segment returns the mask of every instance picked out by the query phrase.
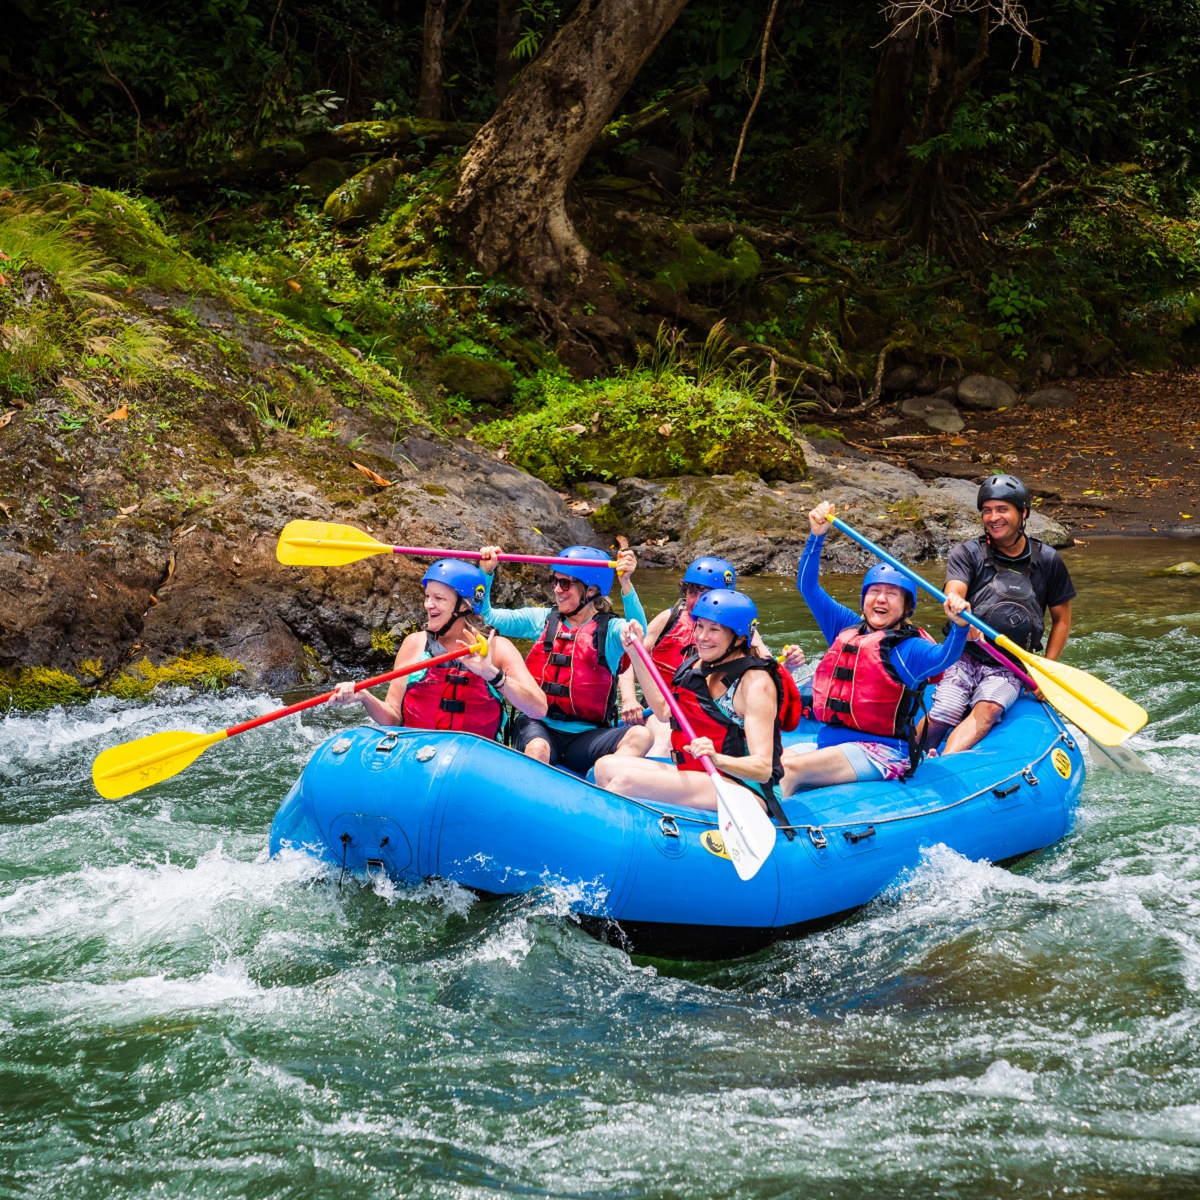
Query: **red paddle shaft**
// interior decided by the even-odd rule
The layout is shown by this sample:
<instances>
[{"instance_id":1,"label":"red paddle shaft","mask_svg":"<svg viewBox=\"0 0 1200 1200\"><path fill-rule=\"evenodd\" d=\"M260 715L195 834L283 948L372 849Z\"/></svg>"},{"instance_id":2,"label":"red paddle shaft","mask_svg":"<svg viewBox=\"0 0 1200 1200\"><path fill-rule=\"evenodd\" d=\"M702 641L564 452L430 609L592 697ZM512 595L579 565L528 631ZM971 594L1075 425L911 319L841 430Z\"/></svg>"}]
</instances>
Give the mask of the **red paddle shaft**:
<instances>
[{"instance_id":1,"label":"red paddle shaft","mask_svg":"<svg viewBox=\"0 0 1200 1200\"><path fill-rule=\"evenodd\" d=\"M681 729L691 742L696 740L694 729L680 707L674 695L666 685L659 670L640 640L634 639L630 644L633 650L642 661L664 698ZM720 778L720 774L709 755L703 755L700 760L707 773L715 779Z\"/></svg>"},{"instance_id":2,"label":"red paddle shaft","mask_svg":"<svg viewBox=\"0 0 1200 1200\"><path fill-rule=\"evenodd\" d=\"M1011 661L985 639L981 639L976 645L980 646L994 659L1009 670L1032 692L1038 692L1038 685L1034 679Z\"/></svg>"},{"instance_id":3,"label":"red paddle shaft","mask_svg":"<svg viewBox=\"0 0 1200 1200\"><path fill-rule=\"evenodd\" d=\"M500 562L509 562L554 565L570 565L580 567L615 567L615 560L565 559L559 556L550 556L507 554L502 553L496 556ZM479 560L481 556L480 552L459 550L401 546L394 546L389 547L394 554L440 558L454 558L472 560Z\"/></svg>"},{"instance_id":4,"label":"red paddle shaft","mask_svg":"<svg viewBox=\"0 0 1200 1200\"><path fill-rule=\"evenodd\" d=\"M353 689L356 693L364 689L434 666L467 656L471 651L470 647L453 651L356 683ZM290 715L325 703L335 694L335 690L280 709L251 720L230 727L224 732L230 737Z\"/></svg>"}]
</instances>

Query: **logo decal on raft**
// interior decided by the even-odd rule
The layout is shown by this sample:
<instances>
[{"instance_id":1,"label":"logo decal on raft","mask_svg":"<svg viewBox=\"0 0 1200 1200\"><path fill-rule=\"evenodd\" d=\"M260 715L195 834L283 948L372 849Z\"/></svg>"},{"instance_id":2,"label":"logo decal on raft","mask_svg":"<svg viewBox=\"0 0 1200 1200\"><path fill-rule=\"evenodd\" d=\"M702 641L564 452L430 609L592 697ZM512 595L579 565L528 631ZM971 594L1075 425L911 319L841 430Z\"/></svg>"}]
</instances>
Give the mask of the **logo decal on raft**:
<instances>
[{"instance_id":1,"label":"logo decal on raft","mask_svg":"<svg viewBox=\"0 0 1200 1200\"><path fill-rule=\"evenodd\" d=\"M726 850L724 841L719 831L710 829L703 832L700 838L702 846L710 853L718 857L729 860L730 856Z\"/></svg>"},{"instance_id":2,"label":"logo decal on raft","mask_svg":"<svg viewBox=\"0 0 1200 1200\"><path fill-rule=\"evenodd\" d=\"M1051 761L1055 769L1063 779L1069 779L1071 772L1071 763L1067 754L1060 748L1056 748L1051 755Z\"/></svg>"}]
</instances>

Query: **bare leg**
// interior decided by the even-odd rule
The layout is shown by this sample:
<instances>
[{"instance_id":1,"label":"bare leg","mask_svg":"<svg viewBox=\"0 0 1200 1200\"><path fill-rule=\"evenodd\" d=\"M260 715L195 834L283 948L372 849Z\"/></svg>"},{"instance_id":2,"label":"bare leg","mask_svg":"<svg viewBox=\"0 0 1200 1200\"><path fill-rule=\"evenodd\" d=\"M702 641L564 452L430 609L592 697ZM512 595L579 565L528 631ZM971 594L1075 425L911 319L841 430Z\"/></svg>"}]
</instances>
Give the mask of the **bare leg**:
<instances>
[{"instance_id":1,"label":"bare leg","mask_svg":"<svg viewBox=\"0 0 1200 1200\"><path fill-rule=\"evenodd\" d=\"M654 743L648 755L658 758L668 758L670 753L670 737L671 731L669 723L662 721L652 714L647 720L645 728L651 731L654 737Z\"/></svg>"},{"instance_id":2,"label":"bare leg","mask_svg":"<svg viewBox=\"0 0 1200 1200\"><path fill-rule=\"evenodd\" d=\"M545 739L535 738L526 745L523 752L527 756L545 764L549 764L550 760L551 747Z\"/></svg>"},{"instance_id":3,"label":"bare leg","mask_svg":"<svg viewBox=\"0 0 1200 1200\"><path fill-rule=\"evenodd\" d=\"M950 754L968 750L980 741L1000 719L1004 711L1002 706L986 701L979 701L959 725L949 734L943 754Z\"/></svg>"},{"instance_id":4,"label":"bare leg","mask_svg":"<svg viewBox=\"0 0 1200 1200\"><path fill-rule=\"evenodd\" d=\"M834 746L803 753L791 753L785 749L782 758L784 773L782 784L782 794L786 799L800 789L821 787L836 784L857 781L857 773L840 747Z\"/></svg>"},{"instance_id":5,"label":"bare leg","mask_svg":"<svg viewBox=\"0 0 1200 1200\"><path fill-rule=\"evenodd\" d=\"M715 811L717 805L716 791L707 773L677 770L673 765L613 754L602 758L595 764L595 777L598 785L621 795ZM764 809L761 799L755 796Z\"/></svg>"},{"instance_id":6,"label":"bare leg","mask_svg":"<svg viewBox=\"0 0 1200 1200\"><path fill-rule=\"evenodd\" d=\"M613 754L614 757L620 757L643 758L651 748L653 741L653 734L643 726L629 726Z\"/></svg>"}]
</instances>

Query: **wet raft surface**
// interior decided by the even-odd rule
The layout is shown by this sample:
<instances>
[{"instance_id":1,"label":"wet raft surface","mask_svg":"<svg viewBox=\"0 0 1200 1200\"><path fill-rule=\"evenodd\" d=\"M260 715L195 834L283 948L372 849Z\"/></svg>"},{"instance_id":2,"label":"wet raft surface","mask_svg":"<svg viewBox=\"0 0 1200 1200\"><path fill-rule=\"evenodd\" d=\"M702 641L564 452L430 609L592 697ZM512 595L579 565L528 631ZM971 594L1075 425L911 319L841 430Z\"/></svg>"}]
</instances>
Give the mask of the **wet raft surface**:
<instances>
[{"instance_id":1,"label":"wet raft surface","mask_svg":"<svg viewBox=\"0 0 1200 1200\"><path fill-rule=\"evenodd\" d=\"M344 714L268 727L212 751L158 790L109 805L92 797L87 770L97 749L161 728L217 728L271 708L270 699L165 699L154 707L105 704L0 722L0 1196L474 1196L504 1191L571 1196L887 1196L1192 1195L1200 1188L1200 941L1200 682L1200 592L1191 579L1146 580L1145 570L1194 556L1187 544L1092 547L1070 562L1086 593L1074 659L1147 702L1154 722L1137 744L1154 777L1091 772L1075 832L1011 872L933 848L915 871L848 923L732 964L685 967L634 959L590 939L568 917L561 892L486 904L443 884L405 892L346 883L304 856L265 860L266 832L275 808L315 744L337 728ZM783 582L753 581L772 641L797 632L816 649Z\"/></svg>"}]
</instances>

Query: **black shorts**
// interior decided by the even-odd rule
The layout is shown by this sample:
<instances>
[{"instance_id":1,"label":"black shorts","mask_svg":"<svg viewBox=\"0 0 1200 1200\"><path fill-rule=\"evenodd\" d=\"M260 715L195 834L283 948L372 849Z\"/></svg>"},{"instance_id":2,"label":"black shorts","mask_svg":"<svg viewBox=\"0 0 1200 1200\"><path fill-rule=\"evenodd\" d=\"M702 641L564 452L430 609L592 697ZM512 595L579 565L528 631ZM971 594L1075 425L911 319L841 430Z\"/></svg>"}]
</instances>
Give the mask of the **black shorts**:
<instances>
[{"instance_id":1,"label":"black shorts","mask_svg":"<svg viewBox=\"0 0 1200 1200\"><path fill-rule=\"evenodd\" d=\"M518 715L514 724L513 749L523 752L530 742L540 738L550 745L550 763L562 767L584 777L598 759L615 751L631 727L596 728L578 732L568 732L553 728L542 722L524 715Z\"/></svg>"}]
</instances>

